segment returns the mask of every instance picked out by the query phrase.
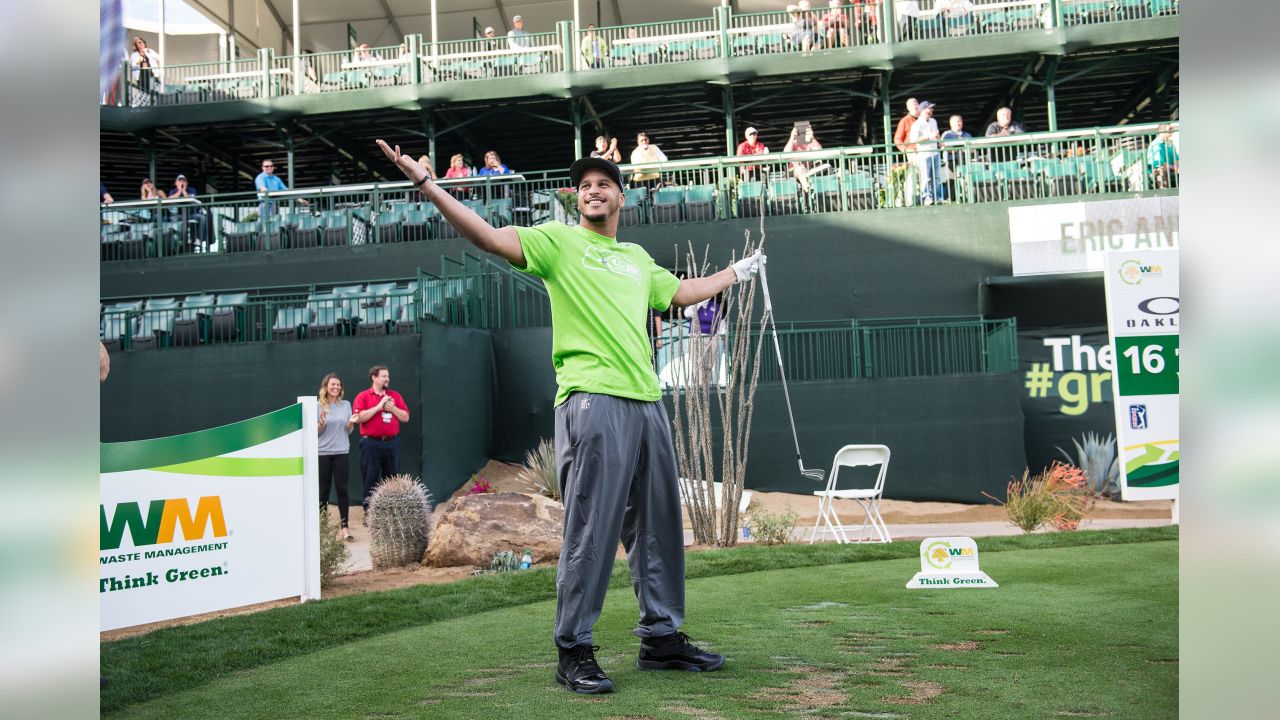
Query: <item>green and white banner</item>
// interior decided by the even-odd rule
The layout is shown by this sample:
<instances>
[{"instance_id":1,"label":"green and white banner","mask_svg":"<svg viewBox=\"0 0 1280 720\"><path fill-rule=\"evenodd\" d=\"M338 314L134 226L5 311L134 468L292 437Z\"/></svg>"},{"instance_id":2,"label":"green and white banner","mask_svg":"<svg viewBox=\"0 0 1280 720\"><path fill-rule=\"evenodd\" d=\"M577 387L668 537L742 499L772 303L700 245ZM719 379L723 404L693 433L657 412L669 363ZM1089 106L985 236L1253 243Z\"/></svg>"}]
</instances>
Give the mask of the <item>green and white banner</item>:
<instances>
[{"instance_id":1,"label":"green and white banner","mask_svg":"<svg viewBox=\"0 0 1280 720\"><path fill-rule=\"evenodd\" d=\"M1179 197L1161 196L1010 207L1008 211L1013 275L1022 275L1102 271L1104 255L1111 251L1142 251L1179 247Z\"/></svg>"},{"instance_id":2,"label":"green and white banner","mask_svg":"<svg viewBox=\"0 0 1280 720\"><path fill-rule=\"evenodd\" d=\"M1126 500L1177 499L1179 492L1179 307L1178 252L1172 249L1107 253L1104 283L1115 372L1113 382L1122 497Z\"/></svg>"},{"instance_id":3,"label":"green and white banner","mask_svg":"<svg viewBox=\"0 0 1280 720\"><path fill-rule=\"evenodd\" d=\"M294 405L245 421L183 435L100 445L100 627L103 631L285 598L319 599L319 561L316 398L307 396Z\"/></svg>"}]
</instances>

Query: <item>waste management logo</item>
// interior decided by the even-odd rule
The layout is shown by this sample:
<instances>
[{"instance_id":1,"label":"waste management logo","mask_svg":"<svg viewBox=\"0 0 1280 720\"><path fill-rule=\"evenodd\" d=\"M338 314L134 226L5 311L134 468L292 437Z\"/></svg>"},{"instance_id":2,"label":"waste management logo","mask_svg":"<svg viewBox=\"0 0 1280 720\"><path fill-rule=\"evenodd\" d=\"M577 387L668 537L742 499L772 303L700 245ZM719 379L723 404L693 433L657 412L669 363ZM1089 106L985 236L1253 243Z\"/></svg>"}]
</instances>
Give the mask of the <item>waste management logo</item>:
<instances>
[{"instance_id":1,"label":"waste management logo","mask_svg":"<svg viewBox=\"0 0 1280 720\"><path fill-rule=\"evenodd\" d=\"M187 498L151 500L144 519L139 502L124 502L116 504L110 519L105 505L100 505L100 551L119 550L127 530L134 547L173 543L178 528L186 541L201 540L208 536L224 537L228 535L220 496L206 496L198 499L193 512Z\"/></svg>"},{"instance_id":2,"label":"waste management logo","mask_svg":"<svg viewBox=\"0 0 1280 720\"><path fill-rule=\"evenodd\" d=\"M905 586L910 589L935 588L999 587L996 583L979 568L977 545L973 539L966 537L942 537L938 538L927 538L920 543L921 570Z\"/></svg>"},{"instance_id":3,"label":"waste management logo","mask_svg":"<svg viewBox=\"0 0 1280 720\"><path fill-rule=\"evenodd\" d=\"M1140 285L1144 279L1159 278L1163 276L1163 269L1160 265L1152 264L1145 264L1136 260L1126 260L1119 266L1119 274L1122 281L1129 285Z\"/></svg>"}]
</instances>

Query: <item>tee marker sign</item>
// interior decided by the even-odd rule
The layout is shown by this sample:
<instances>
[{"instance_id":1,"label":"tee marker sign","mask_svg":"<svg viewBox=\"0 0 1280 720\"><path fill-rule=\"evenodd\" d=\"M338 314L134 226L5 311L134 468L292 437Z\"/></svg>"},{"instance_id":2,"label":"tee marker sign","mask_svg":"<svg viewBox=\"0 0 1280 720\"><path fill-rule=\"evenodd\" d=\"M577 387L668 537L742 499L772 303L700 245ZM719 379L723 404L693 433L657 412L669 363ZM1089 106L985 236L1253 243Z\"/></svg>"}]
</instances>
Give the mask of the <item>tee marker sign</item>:
<instances>
[{"instance_id":1,"label":"tee marker sign","mask_svg":"<svg viewBox=\"0 0 1280 720\"><path fill-rule=\"evenodd\" d=\"M915 589L993 588L999 585L979 569L978 551L975 541L968 537L935 537L922 540L920 547L921 570L907 583L906 588Z\"/></svg>"}]
</instances>

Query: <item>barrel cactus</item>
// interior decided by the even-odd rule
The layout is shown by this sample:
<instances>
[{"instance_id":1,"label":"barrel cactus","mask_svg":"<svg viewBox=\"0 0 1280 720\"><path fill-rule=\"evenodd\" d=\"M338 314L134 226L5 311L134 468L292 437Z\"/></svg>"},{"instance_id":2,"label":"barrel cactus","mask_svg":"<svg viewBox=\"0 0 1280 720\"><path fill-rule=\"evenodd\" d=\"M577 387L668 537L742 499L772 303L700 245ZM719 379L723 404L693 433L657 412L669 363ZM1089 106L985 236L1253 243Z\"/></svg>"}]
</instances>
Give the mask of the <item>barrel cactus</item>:
<instances>
[{"instance_id":1,"label":"barrel cactus","mask_svg":"<svg viewBox=\"0 0 1280 720\"><path fill-rule=\"evenodd\" d=\"M396 567L420 562L428 545L429 537L429 494L411 475L403 474L389 477L376 487L370 498L369 513L370 551L374 568Z\"/></svg>"}]
</instances>

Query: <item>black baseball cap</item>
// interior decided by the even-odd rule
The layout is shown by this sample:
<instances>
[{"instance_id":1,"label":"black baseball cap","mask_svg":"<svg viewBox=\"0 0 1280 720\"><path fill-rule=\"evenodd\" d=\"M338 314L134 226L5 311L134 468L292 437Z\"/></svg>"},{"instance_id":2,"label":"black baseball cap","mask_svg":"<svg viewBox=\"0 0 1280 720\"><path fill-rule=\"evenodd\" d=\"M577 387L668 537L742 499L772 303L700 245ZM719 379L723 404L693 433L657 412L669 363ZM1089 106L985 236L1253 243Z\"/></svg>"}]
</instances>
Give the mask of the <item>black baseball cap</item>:
<instances>
[{"instance_id":1,"label":"black baseball cap","mask_svg":"<svg viewBox=\"0 0 1280 720\"><path fill-rule=\"evenodd\" d=\"M575 160L570 169L571 182L576 189L580 184L582 175L589 169L596 169L605 172L621 188L623 184L621 172L618 166L611 161L602 158L586 157Z\"/></svg>"}]
</instances>

